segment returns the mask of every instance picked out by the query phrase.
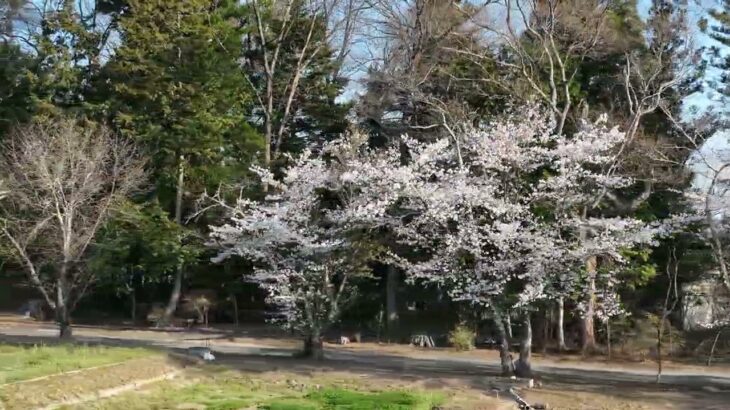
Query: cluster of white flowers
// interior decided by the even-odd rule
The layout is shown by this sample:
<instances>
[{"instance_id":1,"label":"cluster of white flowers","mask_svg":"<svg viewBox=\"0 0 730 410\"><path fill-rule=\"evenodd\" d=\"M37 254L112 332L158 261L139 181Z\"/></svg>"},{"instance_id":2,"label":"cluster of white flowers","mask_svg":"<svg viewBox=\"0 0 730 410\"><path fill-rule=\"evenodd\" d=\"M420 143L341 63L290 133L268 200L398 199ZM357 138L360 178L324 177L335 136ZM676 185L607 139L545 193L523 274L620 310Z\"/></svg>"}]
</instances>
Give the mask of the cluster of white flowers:
<instances>
[{"instance_id":1,"label":"cluster of white flowers","mask_svg":"<svg viewBox=\"0 0 730 410\"><path fill-rule=\"evenodd\" d=\"M395 200L400 181L409 177L398 172L400 157L395 150L373 152L367 149L365 136L354 134L328 144L317 154L307 150L297 157L289 158L291 165L285 169L282 180L276 180L268 170L257 168L253 169L269 187L270 193L264 201L239 200L231 210L227 224L211 227L209 245L220 250L214 261L220 262L234 255L243 257L253 262L257 267L254 279L267 292L268 302L277 307L281 314L279 318L284 325L297 329L308 335L319 335L337 318L342 304L350 294L352 277L360 273L366 261L367 249L359 252L356 237L389 224L391 219L386 210Z\"/></svg>"},{"instance_id":2,"label":"cluster of white flowers","mask_svg":"<svg viewBox=\"0 0 730 410\"><path fill-rule=\"evenodd\" d=\"M293 159L282 180L277 182L267 170L256 170L276 193L263 202L240 201L227 225L212 228L212 243L221 248L219 260L236 253L261 263L257 279L269 291L272 301L287 307L288 317L297 322L313 314L301 306L337 296L326 288L335 286L348 268L347 251L352 233L388 229L400 243L409 246L420 256L412 260L391 254L413 277L446 286L453 298L486 305L506 293L508 284L518 284L517 305L528 305L547 296L556 281L563 287L576 283L573 273L588 256L603 255L620 261L619 249L639 244L650 244L666 228L660 224L649 225L632 218L585 217L580 211L607 190L629 186L636 181L613 173L615 157L624 141L624 134L606 126L604 119L586 124L571 138L550 133L554 128L547 113L533 106L524 111L477 129L464 126L458 136L425 143L404 136L399 146L378 150L368 150L366 137L356 133L326 145L318 155L308 151ZM607 295L606 314L615 311ZM330 193L325 204L323 192Z\"/></svg>"},{"instance_id":3,"label":"cluster of white flowers","mask_svg":"<svg viewBox=\"0 0 730 410\"><path fill-rule=\"evenodd\" d=\"M617 129L607 127L604 117L593 123L584 123L581 130L570 137L552 134L551 117L537 107L530 107L523 112L479 129L469 129L458 136L457 144L444 140L429 144L407 140L411 155L408 175L414 179L404 184L403 194L414 218L395 228L402 239L430 252L430 259L403 263L414 276L446 286L453 298L486 305L504 296L507 288L520 290L514 299L517 307L528 305L546 297L555 287L572 288L578 281L575 277L588 257L601 256L620 262L620 249L641 244L653 245L657 235L667 230L664 224L647 224L637 219L626 217L586 217L580 210L593 206L603 191L629 187L637 181L614 173L614 162L626 136ZM615 310L606 296L606 312Z\"/></svg>"}]
</instances>

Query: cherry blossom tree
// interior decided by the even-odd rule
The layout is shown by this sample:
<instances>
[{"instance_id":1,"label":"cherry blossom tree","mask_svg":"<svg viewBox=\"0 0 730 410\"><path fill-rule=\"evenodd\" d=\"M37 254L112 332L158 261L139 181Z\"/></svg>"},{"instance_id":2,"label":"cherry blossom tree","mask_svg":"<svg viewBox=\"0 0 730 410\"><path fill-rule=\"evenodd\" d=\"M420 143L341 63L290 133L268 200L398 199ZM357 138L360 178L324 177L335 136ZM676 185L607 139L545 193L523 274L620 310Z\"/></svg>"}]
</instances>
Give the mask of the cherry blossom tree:
<instances>
[{"instance_id":1,"label":"cherry blossom tree","mask_svg":"<svg viewBox=\"0 0 730 410\"><path fill-rule=\"evenodd\" d=\"M550 283L559 274L578 275L585 261L597 264L601 258L621 263L620 249L640 244L652 244L665 227L659 224L650 225L633 218L590 216L576 212L595 199L597 191L609 191L631 186L634 182L631 178L607 172L625 138L625 133L607 126L604 118L583 124L583 129L569 137L553 134L554 124L549 113L537 107L530 107L522 112L477 128L461 127L465 132L428 144L406 139L410 157L410 174L413 178L404 188L402 206L415 216L395 229L406 244L426 251L428 258L403 262L413 277L436 283L448 289L452 298L476 304L491 310L500 333L502 370L506 374L512 371L506 332L501 327L501 313L505 307L522 311L525 329L530 329L530 309L536 301L547 298ZM526 331L516 369L519 374L529 375L531 331ZM564 282L579 282L572 277Z\"/></svg>"},{"instance_id":2,"label":"cherry blossom tree","mask_svg":"<svg viewBox=\"0 0 730 410\"><path fill-rule=\"evenodd\" d=\"M396 149L373 152L366 148L367 139L364 135L354 134L326 145L321 152L307 151L295 158L290 158L292 165L286 169L282 180L276 180L267 169L254 169L271 191L266 200L259 202L240 198L235 205L225 207L231 212L228 224L212 227L211 245L221 250L215 260L219 262L234 255L245 257L258 264L254 279L267 293L269 302L281 310L280 324L300 332L304 338L304 354L319 358L323 357L323 335L338 318L344 305L354 296L353 279L370 274L367 264L380 252L370 236L392 221L386 210L398 199L400 156ZM226 205L217 195L214 202Z\"/></svg>"},{"instance_id":3,"label":"cherry blossom tree","mask_svg":"<svg viewBox=\"0 0 730 410\"><path fill-rule=\"evenodd\" d=\"M526 330L516 370L521 375L530 375L531 337L530 313L536 302L549 297L551 284L562 275L562 283L580 283L581 266L591 258L621 264L621 249L640 244L651 244L666 227L630 218L588 216L574 212L601 190L606 192L634 184L630 178L606 172L626 135L601 120L586 124L570 138L554 134L552 115L536 106L522 111L476 128L464 124L446 138L425 142L403 137L400 145L377 151L367 150L365 137L356 134L328 144L320 153L307 152L292 161L282 180L277 182L268 170L258 169L263 182L275 190L263 203L240 199L232 208L229 224L212 228L212 244L220 248L219 261L236 254L261 263L255 279L267 290L271 302L280 305L285 313L284 323L302 332L307 350L321 357L321 339L328 326L336 320L351 291L352 276L366 274L364 263L376 254L402 266L413 281L425 281L443 286L454 300L464 301L490 310L498 326L503 323L502 310L511 309L521 312ZM401 248L409 248L408 256L374 248L367 238L385 228L394 234ZM504 374L513 373L507 335L501 327L501 364Z\"/></svg>"}]
</instances>

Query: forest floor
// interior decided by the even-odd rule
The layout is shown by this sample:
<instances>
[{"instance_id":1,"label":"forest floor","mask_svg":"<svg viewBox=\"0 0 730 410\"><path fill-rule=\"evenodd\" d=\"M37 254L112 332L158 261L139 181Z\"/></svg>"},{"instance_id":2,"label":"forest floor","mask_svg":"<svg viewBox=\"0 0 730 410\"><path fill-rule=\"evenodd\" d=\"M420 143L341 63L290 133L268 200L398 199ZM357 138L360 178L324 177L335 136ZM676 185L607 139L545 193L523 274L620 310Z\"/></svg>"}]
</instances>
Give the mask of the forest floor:
<instances>
[{"instance_id":1,"label":"forest floor","mask_svg":"<svg viewBox=\"0 0 730 410\"><path fill-rule=\"evenodd\" d=\"M373 343L329 344L325 347L327 360L319 362L291 357L299 347L298 341L275 330L259 327L243 328L236 331L216 329L188 329L164 330L99 326L76 326L73 333L78 342L123 346L145 346L179 353L192 346L209 346L217 355L216 365L229 370L264 378L308 380L309 385L333 378L342 380L355 379L368 386L405 386L409 389L447 389L453 403L455 397L464 396L466 403L446 408L480 409L502 408L497 403L506 403L504 396L495 401L496 389L506 381L498 376L498 355L496 351L482 349L459 353L450 349L419 349L404 345L389 345ZM730 409L730 368L721 366L708 367L668 362L660 384L655 383L656 363L608 362L598 357L586 359L575 355L535 355L533 367L541 384L539 388L524 390L525 397L532 403L548 403L553 409L638 409L652 410L665 409ZM57 330L53 323L40 323L9 316L0 316L0 341L54 343Z\"/></svg>"}]
</instances>

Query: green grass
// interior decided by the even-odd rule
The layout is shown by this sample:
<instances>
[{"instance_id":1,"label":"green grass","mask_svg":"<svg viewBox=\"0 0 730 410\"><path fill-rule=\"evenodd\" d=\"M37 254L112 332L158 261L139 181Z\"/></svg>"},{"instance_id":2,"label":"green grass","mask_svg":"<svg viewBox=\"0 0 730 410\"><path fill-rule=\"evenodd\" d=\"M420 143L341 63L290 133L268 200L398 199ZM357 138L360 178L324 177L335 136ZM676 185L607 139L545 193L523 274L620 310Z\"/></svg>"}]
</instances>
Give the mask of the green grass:
<instances>
[{"instance_id":1,"label":"green grass","mask_svg":"<svg viewBox=\"0 0 730 410\"><path fill-rule=\"evenodd\" d=\"M248 409L273 410L428 410L444 401L443 395L421 391L359 391L333 387L326 387L318 389L292 387L280 382L263 381L229 374L204 382L200 382L180 388L169 386L159 388L154 391L143 394L132 393L81 407L85 409L122 409L127 410L140 409L199 408L209 410L227 410Z\"/></svg>"},{"instance_id":2,"label":"green grass","mask_svg":"<svg viewBox=\"0 0 730 410\"><path fill-rule=\"evenodd\" d=\"M377 389L338 378L320 377L312 378L299 375L264 377L246 375L214 366L190 371L187 381L164 382L145 391L126 393L110 399L84 403L71 408L81 409L128 410L141 409L202 408L209 410L225 410L248 409L275 410L428 410L444 401L444 394L418 390L409 391ZM31 379L38 377L122 362L132 359L153 355L154 351L143 349L64 345L44 346L19 346L0 344L0 384ZM102 376L98 372L113 374L118 367L95 370L93 381ZM17 385L0 388L0 409L5 401L1 395L12 389L18 389ZM53 391L57 387L45 381L33 384Z\"/></svg>"},{"instance_id":3,"label":"green grass","mask_svg":"<svg viewBox=\"0 0 730 410\"><path fill-rule=\"evenodd\" d=\"M0 384L20 381L53 374L86 368L121 362L131 359L151 355L151 351L139 348L121 348L97 346L60 345L54 346L21 346L0 344Z\"/></svg>"},{"instance_id":4,"label":"green grass","mask_svg":"<svg viewBox=\"0 0 730 410\"><path fill-rule=\"evenodd\" d=\"M441 398L434 394L397 391L374 392L362 392L339 389L326 389L328 390L319 391L308 394L305 398L311 402L314 408L319 409L334 409L363 410L372 409L395 410L430 409L441 402ZM268 408L271 410L276 410L275 403L271 403Z\"/></svg>"}]
</instances>

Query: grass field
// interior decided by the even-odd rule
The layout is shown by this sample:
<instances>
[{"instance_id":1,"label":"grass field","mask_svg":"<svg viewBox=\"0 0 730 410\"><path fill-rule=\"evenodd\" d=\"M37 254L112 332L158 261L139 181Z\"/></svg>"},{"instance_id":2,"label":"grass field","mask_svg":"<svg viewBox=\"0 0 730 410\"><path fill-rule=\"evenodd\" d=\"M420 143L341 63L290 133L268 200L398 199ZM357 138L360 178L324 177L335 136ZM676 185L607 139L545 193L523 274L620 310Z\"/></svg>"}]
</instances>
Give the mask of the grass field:
<instances>
[{"instance_id":1,"label":"grass field","mask_svg":"<svg viewBox=\"0 0 730 410\"><path fill-rule=\"evenodd\" d=\"M81 405L71 408L76 409L97 409L102 410L122 409L127 410L184 408L189 409L224 410L247 409L272 410L368 410L372 409L393 410L428 410L442 403L445 398L441 392L393 390L369 390L344 382L342 387L338 387L333 383L325 386L299 384L290 380L279 380L268 378L251 377L235 372L224 372L213 376L209 375L181 386L179 381L163 383L147 391L123 394L114 398Z\"/></svg>"},{"instance_id":2,"label":"grass field","mask_svg":"<svg viewBox=\"0 0 730 410\"><path fill-rule=\"evenodd\" d=\"M176 379L153 384L143 389L126 392L111 398L87 401L61 408L106 410L115 409L195 409L218 410L249 409L272 410L346 410L428 410L443 403L448 397L443 392L397 386L375 386L363 384L362 380L318 375L314 377L289 374L248 374L218 366L190 367ZM169 371L174 364L161 355L147 349L94 346L54 345L21 346L0 344L0 408L15 409L35 408L88 396L102 390L124 385Z\"/></svg>"},{"instance_id":3,"label":"grass field","mask_svg":"<svg viewBox=\"0 0 730 410\"><path fill-rule=\"evenodd\" d=\"M117 348L96 346L59 345L49 346L45 345L37 346L21 346L0 344L0 384L10 383L75 370L122 362L132 359L147 356L153 354L150 350L136 348Z\"/></svg>"}]
</instances>

